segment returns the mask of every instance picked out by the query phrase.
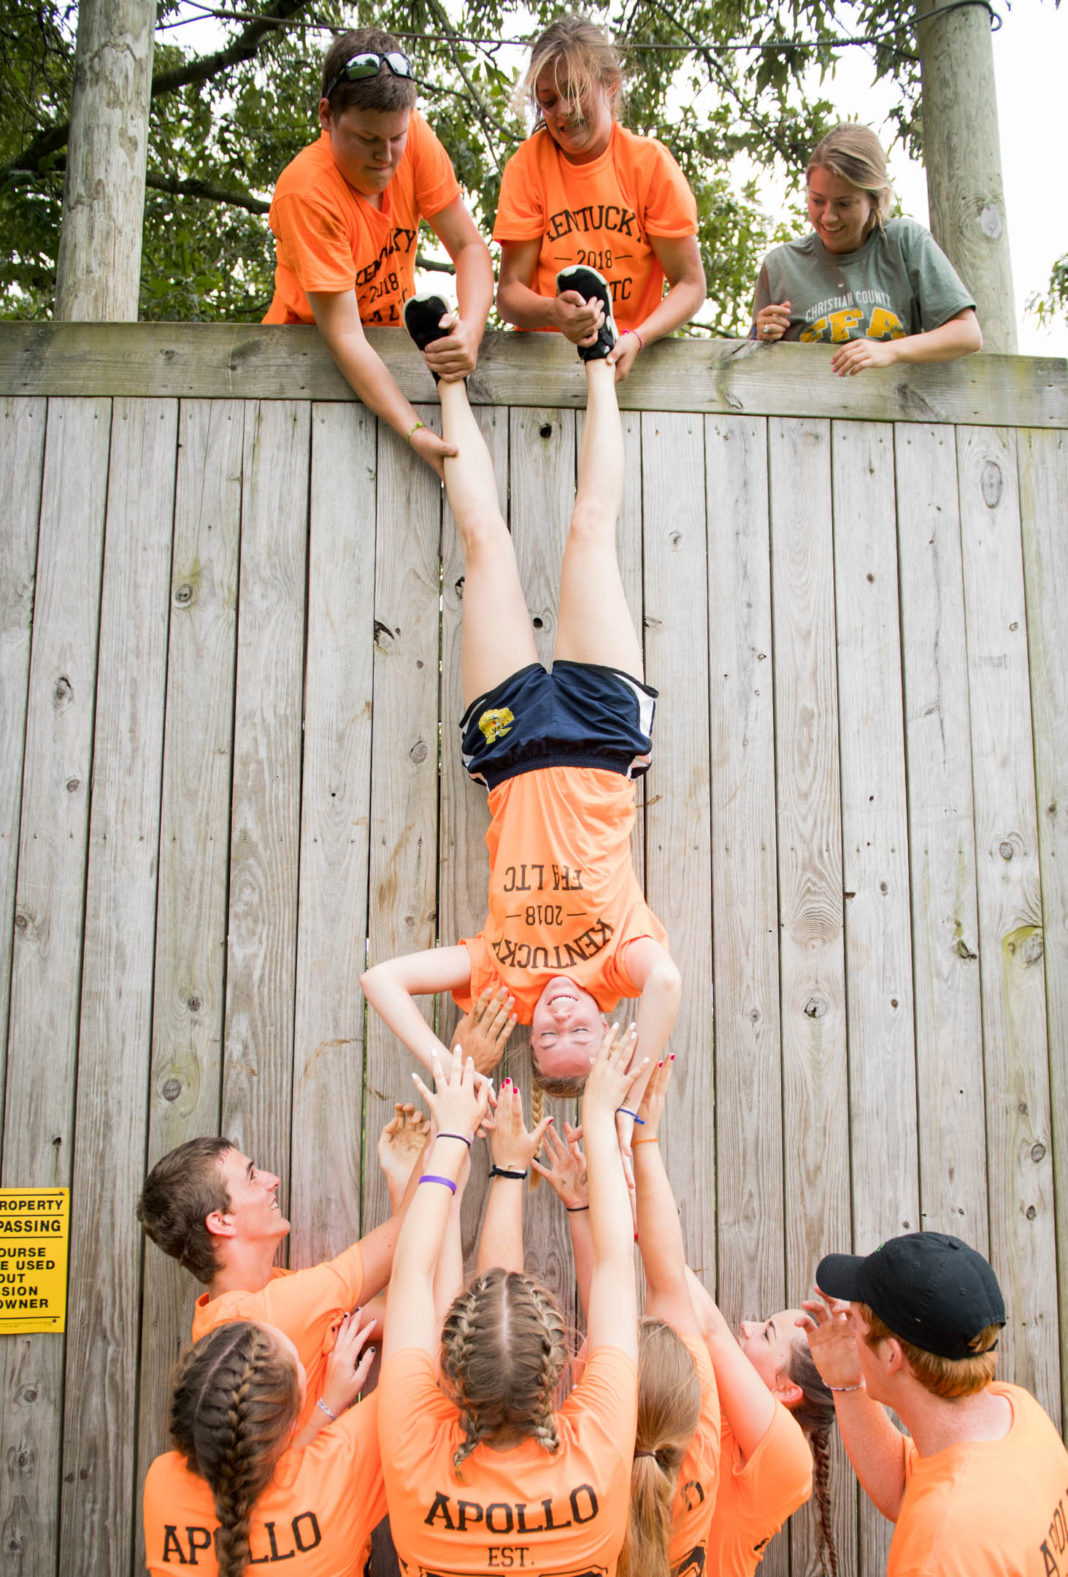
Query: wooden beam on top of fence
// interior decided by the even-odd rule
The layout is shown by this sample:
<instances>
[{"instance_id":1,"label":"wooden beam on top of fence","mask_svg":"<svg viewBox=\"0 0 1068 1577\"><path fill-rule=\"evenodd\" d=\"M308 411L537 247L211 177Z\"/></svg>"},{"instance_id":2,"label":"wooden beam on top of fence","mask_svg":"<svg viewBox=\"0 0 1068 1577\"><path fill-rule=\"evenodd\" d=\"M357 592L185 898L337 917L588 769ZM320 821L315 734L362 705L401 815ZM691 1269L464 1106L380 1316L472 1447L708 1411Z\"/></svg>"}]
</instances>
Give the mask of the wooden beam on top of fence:
<instances>
[{"instance_id":1,"label":"wooden beam on top of fence","mask_svg":"<svg viewBox=\"0 0 1068 1577\"><path fill-rule=\"evenodd\" d=\"M830 372L831 346L693 338L663 340L641 356L618 394L622 408L788 416L799 413L826 418L1068 427L1068 360L980 354L952 362L869 370L855 378L839 379ZM355 400L314 327L241 324L0 324L0 394L91 394L171 395L222 398ZM494 332L484 336L478 369L467 382L473 404L584 407L585 385L571 348L558 334ZM410 399L427 402L436 396L423 357L400 329L369 329L367 335Z\"/></svg>"},{"instance_id":2,"label":"wooden beam on top of fence","mask_svg":"<svg viewBox=\"0 0 1068 1577\"><path fill-rule=\"evenodd\" d=\"M973 753L988 1160L991 1260L1002 1282L1008 1318L1003 1342L1017 1382L1033 1392L1048 1410L1060 1402L1059 1342L1046 1311L1057 1309L1053 1201L1052 1146L1037 820L1015 434L991 429L964 429L957 434L970 711Z\"/></svg>"},{"instance_id":3,"label":"wooden beam on top of fence","mask_svg":"<svg viewBox=\"0 0 1068 1577\"><path fill-rule=\"evenodd\" d=\"M1035 765L1043 923L1043 949L1049 1044L1050 1102L1055 1119L1053 1129L1053 1169L1058 1240L1062 1430L1068 1431L1068 1229L1068 1130L1055 1116L1068 1112L1068 973L1068 672L1064 660L1064 620L1068 599L1068 535L1063 526L1068 517L1068 435L1026 431L1017 435Z\"/></svg>"},{"instance_id":4,"label":"wooden beam on top of fence","mask_svg":"<svg viewBox=\"0 0 1068 1577\"><path fill-rule=\"evenodd\" d=\"M123 1577L130 1560L129 1510L136 1493L136 1422L141 1248L133 1210L142 1183L148 1119L144 1094L150 1062L169 592L178 417L176 401L114 402L100 627L79 1041L69 1290L59 1569Z\"/></svg>"},{"instance_id":5,"label":"wooden beam on top of fence","mask_svg":"<svg viewBox=\"0 0 1068 1577\"><path fill-rule=\"evenodd\" d=\"M111 401L51 402L46 433L22 786L2 1172L4 1186L70 1186L73 1155L81 967L103 544L111 418ZM4 1440L14 1472L0 1482L0 1518L7 1552L37 1574L56 1573L64 1374L64 1340L48 1334L11 1336L3 1345Z\"/></svg>"},{"instance_id":6,"label":"wooden beam on top of fence","mask_svg":"<svg viewBox=\"0 0 1068 1577\"><path fill-rule=\"evenodd\" d=\"M5 524L0 536L0 712L9 746L0 753L0 1135L3 1131L3 1095L8 1027L8 1009L18 847L18 830L22 784L22 747L27 709L46 407L42 399L0 399L0 518Z\"/></svg>"}]
</instances>

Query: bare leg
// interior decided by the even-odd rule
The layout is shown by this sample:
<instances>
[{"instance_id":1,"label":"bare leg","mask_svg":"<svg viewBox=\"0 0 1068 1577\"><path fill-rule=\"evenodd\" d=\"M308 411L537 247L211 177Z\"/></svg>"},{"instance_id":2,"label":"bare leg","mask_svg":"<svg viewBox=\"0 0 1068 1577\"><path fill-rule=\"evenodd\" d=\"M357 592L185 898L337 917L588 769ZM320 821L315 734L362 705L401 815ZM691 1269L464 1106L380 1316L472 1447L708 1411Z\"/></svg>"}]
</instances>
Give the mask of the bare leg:
<instances>
[{"instance_id":1,"label":"bare leg","mask_svg":"<svg viewBox=\"0 0 1068 1577\"><path fill-rule=\"evenodd\" d=\"M614 369L603 360L587 362L588 404L579 459L577 493L561 569L558 628L554 657L620 668L638 679L643 678L642 649L626 602L617 559L616 530L622 502L624 478L623 440L614 381Z\"/></svg>"},{"instance_id":2,"label":"bare leg","mask_svg":"<svg viewBox=\"0 0 1068 1577\"><path fill-rule=\"evenodd\" d=\"M460 450L456 458L445 459L445 485L459 533L465 564L461 658L464 707L518 670L538 660L533 633L519 577L512 541L501 513L491 459L468 402L465 382L440 383L443 435Z\"/></svg>"}]
</instances>

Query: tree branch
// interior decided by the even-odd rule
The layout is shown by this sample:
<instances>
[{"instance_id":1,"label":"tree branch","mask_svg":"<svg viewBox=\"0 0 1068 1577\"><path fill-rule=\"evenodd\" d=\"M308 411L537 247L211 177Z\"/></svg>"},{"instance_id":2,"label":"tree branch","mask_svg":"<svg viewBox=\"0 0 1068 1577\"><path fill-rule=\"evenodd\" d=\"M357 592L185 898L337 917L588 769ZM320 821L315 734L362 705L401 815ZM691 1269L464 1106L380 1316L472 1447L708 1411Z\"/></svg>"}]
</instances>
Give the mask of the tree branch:
<instances>
[{"instance_id":1,"label":"tree branch","mask_svg":"<svg viewBox=\"0 0 1068 1577\"><path fill-rule=\"evenodd\" d=\"M308 5L311 0L272 0L269 13L256 17L224 50L186 62L181 66L152 77L151 98L175 91L183 86L207 81L234 65L254 57L267 36ZM0 166L0 183L11 177L37 173L45 159L67 145L70 127L69 121L45 129L38 133L26 147L7 164Z\"/></svg>"},{"instance_id":2,"label":"tree branch","mask_svg":"<svg viewBox=\"0 0 1068 1577\"><path fill-rule=\"evenodd\" d=\"M149 188L178 196L195 197L242 208L253 214L262 215L269 212L270 203L247 194L218 186L210 182L197 178L180 179L176 177L148 171L146 175L146 184Z\"/></svg>"}]
</instances>

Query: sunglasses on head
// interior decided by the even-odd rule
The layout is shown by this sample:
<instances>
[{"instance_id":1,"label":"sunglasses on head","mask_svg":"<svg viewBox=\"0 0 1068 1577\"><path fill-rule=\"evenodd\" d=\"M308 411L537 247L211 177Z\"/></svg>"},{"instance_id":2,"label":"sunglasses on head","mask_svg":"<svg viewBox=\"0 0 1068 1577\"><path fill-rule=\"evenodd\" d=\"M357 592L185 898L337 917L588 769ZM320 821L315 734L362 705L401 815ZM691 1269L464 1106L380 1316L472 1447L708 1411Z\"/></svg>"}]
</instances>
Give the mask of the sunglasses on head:
<instances>
[{"instance_id":1,"label":"sunglasses on head","mask_svg":"<svg viewBox=\"0 0 1068 1577\"><path fill-rule=\"evenodd\" d=\"M394 76L413 79L414 73L411 61L400 51L382 53L375 51L366 51L354 55L342 66L324 95L328 99L343 81L354 82L378 75L383 65L387 66Z\"/></svg>"}]
</instances>

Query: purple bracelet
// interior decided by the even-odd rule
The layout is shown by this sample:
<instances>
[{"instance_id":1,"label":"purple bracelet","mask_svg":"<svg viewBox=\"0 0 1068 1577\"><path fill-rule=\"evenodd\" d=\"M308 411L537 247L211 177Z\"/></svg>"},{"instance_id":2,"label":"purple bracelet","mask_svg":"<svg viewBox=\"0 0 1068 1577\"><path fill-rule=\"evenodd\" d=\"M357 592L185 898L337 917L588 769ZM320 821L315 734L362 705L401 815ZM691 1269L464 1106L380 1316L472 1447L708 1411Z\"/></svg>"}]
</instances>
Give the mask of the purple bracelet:
<instances>
[{"instance_id":1,"label":"purple bracelet","mask_svg":"<svg viewBox=\"0 0 1068 1577\"><path fill-rule=\"evenodd\" d=\"M456 1183L447 1177L430 1174L422 1174L419 1180L420 1184L428 1182L437 1183L446 1186L454 1196L457 1191L457 1187Z\"/></svg>"}]
</instances>

